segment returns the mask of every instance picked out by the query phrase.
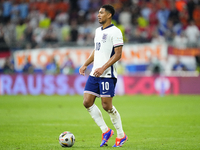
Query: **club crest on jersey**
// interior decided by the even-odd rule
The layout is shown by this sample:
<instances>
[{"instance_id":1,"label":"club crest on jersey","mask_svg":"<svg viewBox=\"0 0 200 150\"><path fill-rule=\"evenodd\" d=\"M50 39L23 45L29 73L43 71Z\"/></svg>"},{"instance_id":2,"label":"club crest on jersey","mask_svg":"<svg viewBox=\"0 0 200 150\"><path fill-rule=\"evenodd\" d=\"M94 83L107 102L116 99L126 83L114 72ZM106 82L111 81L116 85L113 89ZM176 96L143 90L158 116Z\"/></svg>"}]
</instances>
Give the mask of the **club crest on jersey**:
<instances>
[{"instance_id":1,"label":"club crest on jersey","mask_svg":"<svg viewBox=\"0 0 200 150\"><path fill-rule=\"evenodd\" d=\"M107 34L103 34L102 41L104 43L105 43L107 38Z\"/></svg>"}]
</instances>

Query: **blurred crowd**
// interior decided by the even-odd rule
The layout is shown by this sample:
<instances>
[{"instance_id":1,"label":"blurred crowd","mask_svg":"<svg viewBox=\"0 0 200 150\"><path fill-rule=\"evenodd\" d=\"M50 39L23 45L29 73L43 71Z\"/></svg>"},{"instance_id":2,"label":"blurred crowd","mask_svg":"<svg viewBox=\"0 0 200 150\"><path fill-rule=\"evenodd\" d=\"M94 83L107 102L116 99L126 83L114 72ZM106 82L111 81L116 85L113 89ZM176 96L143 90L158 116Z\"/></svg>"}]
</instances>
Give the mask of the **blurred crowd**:
<instances>
[{"instance_id":1,"label":"blurred crowd","mask_svg":"<svg viewBox=\"0 0 200 150\"><path fill-rule=\"evenodd\" d=\"M93 39L95 30L99 25L97 17L99 9L102 5L107 4L113 5L116 11L112 22L123 32L125 43L164 43L166 42L178 48L196 47L200 47L200 0L0 0L0 49L8 49L12 51L26 49L30 49L51 47L74 46L93 46Z\"/></svg>"},{"instance_id":2,"label":"blurred crowd","mask_svg":"<svg viewBox=\"0 0 200 150\"><path fill-rule=\"evenodd\" d=\"M2 73L7 74L22 73L27 74L42 73L55 75L58 74L62 74L71 75L79 72L75 72L75 66L72 60L69 55L66 55L64 60L62 64L59 65L54 57L51 57L46 64L47 65L43 67L45 68L39 69L37 69L32 63L30 59L30 57L25 58L25 63L22 69L23 70L17 71L14 67L14 62L12 58L13 57L7 57L5 61L5 63L3 67ZM0 68L0 72L1 74L1 70Z\"/></svg>"},{"instance_id":3,"label":"blurred crowd","mask_svg":"<svg viewBox=\"0 0 200 150\"><path fill-rule=\"evenodd\" d=\"M94 30L99 26L97 16L100 6L104 4L112 4L115 8L116 12L112 22L120 28L124 35L125 42L132 43L159 42L169 42L179 47L193 46L194 47L199 46L200 12L200 0L1 0L0 7L0 31L1 47L5 43L11 50L37 48L42 47L53 47L65 45L93 45Z\"/></svg>"}]
</instances>

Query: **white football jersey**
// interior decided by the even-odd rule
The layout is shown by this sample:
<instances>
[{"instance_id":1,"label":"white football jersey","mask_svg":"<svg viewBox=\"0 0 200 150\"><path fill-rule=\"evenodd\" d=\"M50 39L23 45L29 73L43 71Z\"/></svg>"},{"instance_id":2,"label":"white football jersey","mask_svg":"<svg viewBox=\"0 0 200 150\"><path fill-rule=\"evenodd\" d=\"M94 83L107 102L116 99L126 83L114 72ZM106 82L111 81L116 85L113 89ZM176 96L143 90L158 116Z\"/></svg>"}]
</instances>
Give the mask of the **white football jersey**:
<instances>
[{"instance_id":1,"label":"white football jersey","mask_svg":"<svg viewBox=\"0 0 200 150\"><path fill-rule=\"evenodd\" d=\"M102 67L115 53L114 48L119 46L123 46L123 37L121 32L117 27L112 24L111 25L103 29L102 27L97 28L95 34L94 42L95 46L94 59L93 66L92 70L90 74L91 76L95 76L93 74L95 69L98 68ZM104 71L104 73L99 77L114 78L112 77L117 78L117 73L116 64L117 62L115 63Z\"/></svg>"}]
</instances>

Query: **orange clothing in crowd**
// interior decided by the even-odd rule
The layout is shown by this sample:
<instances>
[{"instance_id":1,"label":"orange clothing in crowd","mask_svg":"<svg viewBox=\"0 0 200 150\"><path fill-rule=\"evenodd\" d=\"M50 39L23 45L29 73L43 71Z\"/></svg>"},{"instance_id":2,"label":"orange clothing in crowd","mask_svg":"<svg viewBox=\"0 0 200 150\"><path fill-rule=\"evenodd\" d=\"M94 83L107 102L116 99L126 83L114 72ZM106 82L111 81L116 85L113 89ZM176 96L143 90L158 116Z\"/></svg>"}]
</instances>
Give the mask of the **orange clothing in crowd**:
<instances>
[{"instance_id":1,"label":"orange clothing in crowd","mask_svg":"<svg viewBox=\"0 0 200 150\"><path fill-rule=\"evenodd\" d=\"M186 2L183 0L179 0L175 2L175 5L177 9L179 12L183 10L184 8L185 6L186 8Z\"/></svg>"},{"instance_id":2,"label":"orange clothing in crowd","mask_svg":"<svg viewBox=\"0 0 200 150\"><path fill-rule=\"evenodd\" d=\"M200 6L199 5L195 7L193 14L193 18L195 23L198 27L199 29L200 27Z\"/></svg>"},{"instance_id":3,"label":"orange clothing in crowd","mask_svg":"<svg viewBox=\"0 0 200 150\"><path fill-rule=\"evenodd\" d=\"M157 9L161 9L164 5L166 7L164 8L169 8L170 5L169 0L150 0L149 2L141 1L138 2L138 4L140 7L144 5L145 2L147 6L148 7L152 9L155 8Z\"/></svg>"},{"instance_id":4,"label":"orange clothing in crowd","mask_svg":"<svg viewBox=\"0 0 200 150\"><path fill-rule=\"evenodd\" d=\"M49 3L45 2L31 2L30 5L30 9L36 9L40 11L40 13L46 13L49 18L54 19L58 11L59 12L68 12L68 11L70 7L69 3L63 2L47 2Z\"/></svg>"},{"instance_id":5,"label":"orange clothing in crowd","mask_svg":"<svg viewBox=\"0 0 200 150\"><path fill-rule=\"evenodd\" d=\"M63 2L58 2L57 5L57 9L62 12L68 12L68 11L70 7L69 3Z\"/></svg>"},{"instance_id":6,"label":"orange clothing in crowd","mask_svg":"<svg viewBox=\"0 0 200 150\"><path fill-rule=\"evenodd\" d=\"M45 2L38 2L38 6L37 4L38 10L42 13L46 13L47 8L49 3Z\"/></svg>"},{"instance_id":7,"label":"orange clothing in crowd","mask_svg":"<svg viewBox=\"0 0 200 150\"><path fill-rule=\"evenodd\" d=\"M46 12L48 17L52 20L54 20L55 17L57 12L56 13L57 9L58 11L56 3L52 2L48 4L50 5L47 6L47 8Z\"/></svg>"},{"instance_id":8,"label":"orange clothing in crowd","mask_svg":"<svg viewBox=\"0 0 200 150\"><path fill-rule=\"evenodd\" d=\"M184 29L187 27L188 23L189 19L188 21L189 17L188 11L185 7L179 14L179 18L181 23L182 23Z\"/></svg>"}]
</instances>

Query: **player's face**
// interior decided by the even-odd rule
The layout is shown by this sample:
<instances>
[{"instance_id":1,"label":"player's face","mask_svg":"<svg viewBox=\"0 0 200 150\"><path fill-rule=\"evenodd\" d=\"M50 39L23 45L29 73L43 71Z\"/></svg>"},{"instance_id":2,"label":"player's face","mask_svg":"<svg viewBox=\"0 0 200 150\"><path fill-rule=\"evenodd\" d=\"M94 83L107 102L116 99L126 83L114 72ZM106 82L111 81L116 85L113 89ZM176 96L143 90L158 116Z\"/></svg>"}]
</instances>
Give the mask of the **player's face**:
<instances>
[{"instance_id":1,"label":"player's face","mask_svg":"<svg viewBox=\"0 0 200 150\"><path fill-rule=\"evenodd\" d=\"M100 8L98 15L98 20L100 24L102 24L106 23L106 22L109 17L110 13L109 13L104 9L106 8Z\"/></svg>"}]
</instances>

